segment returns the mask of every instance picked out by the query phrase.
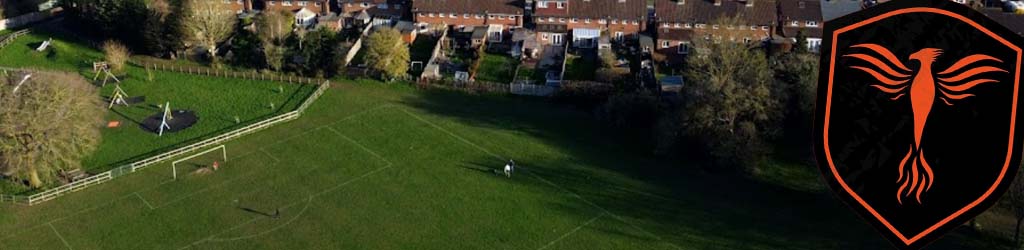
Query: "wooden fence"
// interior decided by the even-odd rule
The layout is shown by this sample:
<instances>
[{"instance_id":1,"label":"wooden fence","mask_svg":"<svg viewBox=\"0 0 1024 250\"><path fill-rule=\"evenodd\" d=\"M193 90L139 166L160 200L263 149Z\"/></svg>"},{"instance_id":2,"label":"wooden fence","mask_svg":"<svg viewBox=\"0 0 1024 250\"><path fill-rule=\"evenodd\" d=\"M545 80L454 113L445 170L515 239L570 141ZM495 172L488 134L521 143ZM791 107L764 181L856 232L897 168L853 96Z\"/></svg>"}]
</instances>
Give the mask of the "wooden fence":
<instances>
[{"instance_id":1,"label":"wooden fence","mask_svg":"<svg viewBox=\"0 0 1024 250\"><path fill-rule=\"evenodd\" d=\"M166 71L206 76L234 78L250 80L272 81L293 83L306 84L317 84L323 81L322 79L296 76L292 76L252 72L246 72L214 69L207 67L201 67L178 65L167 63L161 63L145 60L132 59L131 63L145 68Z\"/></svg>"},{"instance_id":2,"label":"wooden fence","mask_svg":"<svg viewBox=\"0 0 1024 250\"><path fill-rule=\"evenodd\" d=\"M323 80L315 91L295 110L275 116L271 118L210 138L138 161L95 175L35 194L27 196L9 195L0 194L0 202L10 202L19 204L34 205L105 182L127 174L136 172L140 169L208 147L228 141L278 124L296 119L331 86L329 81ZM193 74L202 74L214 76L234 77L245 78L245 74L234 75L221 71L178 71ZM303 83L313 78L290 78L290 82Z\"/></svg>"},{"instance_id":3,"label":"wooden fence","mask_svg":"<svg viewBox=\"0 0 1024 250\"><path fill-rule=\"evenodd\" d=\"M14 42L17 38L21 36L29 33L29 30L25 29L27 30L22 30L9 34L1 39L0 40L0 49L1 49Z\"/></svg>"}]
</instances>

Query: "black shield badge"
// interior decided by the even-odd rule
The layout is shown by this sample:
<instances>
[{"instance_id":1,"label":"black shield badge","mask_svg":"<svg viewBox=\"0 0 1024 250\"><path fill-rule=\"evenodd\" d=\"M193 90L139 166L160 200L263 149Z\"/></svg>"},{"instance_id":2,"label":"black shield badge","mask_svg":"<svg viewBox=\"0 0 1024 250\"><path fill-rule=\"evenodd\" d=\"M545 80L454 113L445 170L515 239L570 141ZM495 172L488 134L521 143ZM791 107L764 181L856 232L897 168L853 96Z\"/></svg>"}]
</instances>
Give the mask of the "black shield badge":
<instances>
[{"instance_id":1,"label":"black shield badge","mask_svg":"<svg viewBox=\"0 0 1024 250\"><path fill-rule=\"evenodd\" d=\"M1022 142L1019 122L1022 39L1002 26L968 7L948 0L901 0L887 3L828 22L825 26L815 125L815 146L818 164L826 180L837 195L901 249L918 249L976 216L993 205L1009 186L1019 166Z\"/></svg>"}]
</instances>

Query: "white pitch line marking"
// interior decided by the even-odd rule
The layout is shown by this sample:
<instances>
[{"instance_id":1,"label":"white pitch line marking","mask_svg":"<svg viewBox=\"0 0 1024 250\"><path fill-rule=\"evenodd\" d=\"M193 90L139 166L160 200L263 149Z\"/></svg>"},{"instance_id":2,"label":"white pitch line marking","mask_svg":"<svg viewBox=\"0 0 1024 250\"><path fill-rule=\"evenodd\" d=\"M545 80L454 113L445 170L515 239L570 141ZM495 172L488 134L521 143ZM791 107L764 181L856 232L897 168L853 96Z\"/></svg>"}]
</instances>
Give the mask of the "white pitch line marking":
<instances>
[{"instance_id":1,"label":"white pitch line marking","mask_svg":"<svg viewBox=\"0 0 1024 250\"><path fill-rule=\"evenodd\" d=\"M584 227L588 226L595 221L600 218L604 216L604 212L594 217L589 220L566 233L545 245L539 248L538 249L538 250L542 250L547 248L560 241Z\"/></svg>"},{"instance_id":2,"label":"white pitch line marking","mask_svg":"<svg viewBox=\"0 0 1024 250\"><path fill-rule=\"evenodd\" d=\"M263 153L269 157L276 163L280 163L281 161L281 160L273 155L264 148L262 146L259 150Z\"/></svg>"},{"instance_id":3,"label":"white pitch line marking","mask_svg":"<svg viewBox=\"0 0 1024 250\"><path fill-rule=\"evenodd\" d=\"M136 191L135 196L136 196L148 206L150 210L154 210L157 209L153 206L143 197L137 192Z\"/></svg>"},{"instance_id":4,"label":"white pitch line marking","mask_svg":"<svg viewBox=\"0 0 1024 250\"><path fill-rule=\"evenodd\" d=\"M66 240L57 230L53 225L52 223L47 223L52 230L59 238L63 243L69 250L73 250L72 246Z\"/></svg>"},{"instance_id":5,"label":"white pitch line marking","mask_svg":"<svg viewBox=\"0 0 1024 250\"><path fill-rule=\"evenodd\" d=\"M370 149L363 144L358 142L351 138L345 135L332 127L328 127L327 129L338 135L344 139L354 144L370 154L384 161L389 165L393 164L388 160L374 151Z\"/></svg>"}]
</instances>

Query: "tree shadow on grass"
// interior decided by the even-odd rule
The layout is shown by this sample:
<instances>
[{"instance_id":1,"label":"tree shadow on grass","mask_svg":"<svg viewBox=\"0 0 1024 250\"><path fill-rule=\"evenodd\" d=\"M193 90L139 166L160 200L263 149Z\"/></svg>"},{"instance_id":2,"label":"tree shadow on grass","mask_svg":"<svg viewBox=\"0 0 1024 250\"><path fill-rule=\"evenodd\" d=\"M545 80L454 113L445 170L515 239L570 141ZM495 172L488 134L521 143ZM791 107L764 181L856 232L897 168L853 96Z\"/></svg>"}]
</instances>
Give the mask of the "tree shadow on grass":
<instances>
[{"instance_id":1,"label":"tree shadow on grass","mask_svg":"<svg viewBox=\"0 0 1024 250\"><path fill-rule=\"evenodd\" d=\"M602 128L586 113L542 101L438 91L422 91L401 101L405 104L428 114L456 121L471 128L484 128L522 134L564 152L562 157L544 153L515 151L511 148L497 148L474 138L471 129L461 131L447 128L499 154L509 152L530 155L504 155L517 158L521 171L530 171L534 176L519 173L517 178L542 178L547 181L525 181L520 183L548 188L554 193L569 191L579 195L596 206L580 200L569 204L550 204L555 209L564 210L564 214L575 214L582 223L594 215L578 212L598 207L623 220L626 224L647 232L675 245L704 249L892 249L891 244L831 194L822 190L815 192L801 191L741 176L705 173L693 164L663 161L652 157L639 147L622 143L612 132ZM1010 245L1007 239L962 228L930 245L927 249L1006 249ZM472 170L483 171L475 165Z\"/></svg>"}]
</instances>

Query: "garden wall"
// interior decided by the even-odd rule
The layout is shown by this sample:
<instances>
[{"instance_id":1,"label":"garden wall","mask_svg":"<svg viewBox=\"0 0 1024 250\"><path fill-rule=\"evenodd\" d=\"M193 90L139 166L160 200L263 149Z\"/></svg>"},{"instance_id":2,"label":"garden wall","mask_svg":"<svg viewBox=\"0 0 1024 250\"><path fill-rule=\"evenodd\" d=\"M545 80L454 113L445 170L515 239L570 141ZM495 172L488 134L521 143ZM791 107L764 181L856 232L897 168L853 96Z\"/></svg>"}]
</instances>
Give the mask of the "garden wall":
<instances>
[{"instance_id":1,"label":"garden wall","mask_svg":"<svg viewBox=\"0 0 1024 250\"><path fill-rule=\"evenodd\" d=\"M348 51L344 58L344 64L343 66L347 67L351 62L357 54L361 48L363 44L364 39L368 34L370 30L373 26L368 24L361 33L360 37L356 41L353 45Z\"/></svg>"}]
</instances>

